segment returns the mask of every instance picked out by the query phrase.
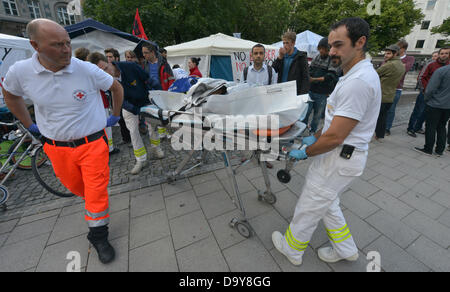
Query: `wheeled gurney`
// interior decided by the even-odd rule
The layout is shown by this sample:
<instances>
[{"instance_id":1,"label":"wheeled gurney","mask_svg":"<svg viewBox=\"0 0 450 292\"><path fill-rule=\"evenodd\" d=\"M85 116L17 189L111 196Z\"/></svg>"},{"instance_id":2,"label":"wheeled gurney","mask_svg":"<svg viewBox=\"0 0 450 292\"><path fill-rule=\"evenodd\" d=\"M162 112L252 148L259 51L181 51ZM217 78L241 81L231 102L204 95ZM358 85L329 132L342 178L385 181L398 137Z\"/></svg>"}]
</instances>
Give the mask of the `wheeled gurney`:
<instances>
[{"instance_id":1,"label":"wheeled gurney","mask_svg":"<svg viewBox=\"0 0 450 292\"><path fill-rule=\"evenodd\" d=\"M265 160L286 160L289 152L292 148L299 148L301 144L295 144L307 126L299 121L304 117L308 108L308 96L296 96L295 82L237 90L222 80L206 80L206 84L200 79L198 84L185 94L157 91L150 92L152 105L141 108L141 114L152 123L159 123L177 130L172 136L172 146L179 142L189 151L189 155L184 159L174 172L168 173L168 181L173 183L179 174L184 174L192 169L183 170L196 151L201 151L203 160L209 151L221 151L229 179L232 185L233 201L241 212L241 216L230 221L230 226L236 229L244 237L252 236L252 230L247 221L245 210L237 182L236 177L239 168L255 158L261 169L266 187L265 191L258 190L258 199L273 205L277 199L271 188L270 179ZM231 161L231 152L235 150L244 150L251 142L253 146L251 158L240 164L237 168L233 168ZM266 121L268 116L276 118L275 127L261 125L260 120ZM200 142L194 143L191 139L187 139L193 130L201 137ZM226 147L208 148L205 142L205 138L210 136L212 144ZM274 101L280 98L287 99L274 106L270 104L271 97ZM256 106L251 104L256 99L262 102ZM194 167L202 164L201 160ZM223 95L227 91L232 94ZM293 161L287 160L291 166Z\"/></svg>"}]
</instances>

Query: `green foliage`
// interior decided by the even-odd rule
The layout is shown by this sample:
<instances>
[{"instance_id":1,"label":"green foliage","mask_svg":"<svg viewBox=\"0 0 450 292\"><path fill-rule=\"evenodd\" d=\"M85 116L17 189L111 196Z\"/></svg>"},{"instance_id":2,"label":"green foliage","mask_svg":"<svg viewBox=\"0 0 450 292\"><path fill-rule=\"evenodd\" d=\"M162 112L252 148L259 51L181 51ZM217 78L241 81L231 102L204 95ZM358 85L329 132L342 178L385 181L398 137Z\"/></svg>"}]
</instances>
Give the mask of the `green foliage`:
<instances>
[{"instance_id":1,"label":"green foliage","mask_svg":"<svg viewBox=\"0 0 450 292\"><path fill-rule=\"evenodd\" d=\"M439 33L445 36L449 36L450 34L450 17L445 20L444 21L440 26L434 27L431 30L431 31L433 34L437 34Z\"/></svg>"},{"instance_id":2,"label":"green foliage","mask_svg":"<svg viewBox=\"0 0 450 292\"><path fill-rule=\"evenodd\" d=\"M324 36L328 35L330 26L334 23L346 17L360 17L366 20L370 24L371 30L371 36L369 40L369 50L375 54L387 46L396 42L403 37L409 34L414 26L420 23L424 16L420 11L420 9L416 9L412 0L381 0L381 11L380 15L369 15L367 11L367 6L373 0L363 0L359 1L351 0L297 0L295 10L290 25L295 31L303 31L307 29Z\"/></svg>"},{"instance_id":3,"label":"green foliage","mask_svg":"<svg viewBox=\"0 0 450 292\"><path fill-rule=\"evenodd\" d=\"M84 5L84 11L85 15L123 31L131 33L136 9L139 8L140 16L147 36L161 46L172 45L208 36L220 32L230 35L234 32L241 32L243 38L267 44L280 41L280 36L289 28L298 32L309 30L327 37L330 25L346 17L357 16L367 19L372 29L370 44L371 51L376 52L393 43L410 33L411 29L424 18L419 9L415 9L413 0L381 0L381 15L367 15L367 4L373 0L213 0L85 0Z\"/></svg>"}]
</instances>

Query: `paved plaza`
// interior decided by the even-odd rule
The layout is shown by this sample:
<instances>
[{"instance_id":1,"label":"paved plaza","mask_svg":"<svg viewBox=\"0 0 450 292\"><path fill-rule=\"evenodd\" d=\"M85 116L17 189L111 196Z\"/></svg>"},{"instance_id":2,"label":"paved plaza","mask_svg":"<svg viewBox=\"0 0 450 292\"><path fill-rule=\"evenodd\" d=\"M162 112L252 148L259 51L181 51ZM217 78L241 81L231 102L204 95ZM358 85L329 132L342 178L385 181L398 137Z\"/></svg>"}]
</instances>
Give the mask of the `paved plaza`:
<instances>
[{"instance_id":1,"label":"paved plaza","mask_svg":"<svg viewBox=\"0 0 450 292\"><path fill-rule=\"evenodd\" d=\"M284 233L292 217L310 161L300 162L295 166L290 184L281 184L276 178L277 171L284 167L284 162L276 162L270 173L272 188L278 200L273 206L257 200L257 191L265 188L261 171L256 163L246 165L237 178L248 220L253 230L253 237L246 239L229 225L230 220L240 214L233 201L231 186L220 153L211 153L207 164L199 168L194 175L171 184L164 182L164 173L176 166L185 154L170 152L163 161L154 161L141 175L134 177L127 175L135 160L127 145L120 146L121 153L111 158L110 205L110 240L116 251L116 260L108 265L100 264L96 252L86 239L88 228L84 220L84 204L80 198L58 198L40 190L31 174L21 174L27 177L27 183L16 183L21 180L20 173L9 187L17 191L19 199L12 194L8 211L0 214L0 271L65 271L71 262L70 251L80 254L81 271L175 271L188 272L199 271L217 272L340 271L354 271L365 272L372 261L367 259L367 254L373 251L379 252L382 271L450 271L450 151L440 157L423 155L412 150L413 146L423 146L424 137L413 138L406 135L405 124L398 123L383 143L371 142L366 170L341 197L341 206L360 253L358 262L323 263L317 256L317 249L329 243L323 223L315 232L300 267L293 266L274 248L270 236L275 229ZM410 114L410 104L407 109L399 107L399 117L403 112ZM233 156L236 163L239 159L238 153Z\"/></svg>"}]
</instances>

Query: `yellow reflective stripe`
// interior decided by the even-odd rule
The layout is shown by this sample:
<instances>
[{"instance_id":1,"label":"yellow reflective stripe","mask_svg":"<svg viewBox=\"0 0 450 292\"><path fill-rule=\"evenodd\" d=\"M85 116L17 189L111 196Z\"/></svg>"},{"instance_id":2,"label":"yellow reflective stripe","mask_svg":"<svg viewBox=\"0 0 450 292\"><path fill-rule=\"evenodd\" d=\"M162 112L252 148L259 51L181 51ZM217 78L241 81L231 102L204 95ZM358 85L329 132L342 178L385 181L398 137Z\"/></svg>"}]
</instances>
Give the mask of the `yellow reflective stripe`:
<instances>
[{"instance_id":1,"label":"yellow reflective stripe","mask_svg":"<svg viewBox=\"0 0 450 292\"><path fill-rule=\"evenodd\" d=\"M286 241L292 249L299 251L303 251L307 248L306 247L302 248L304 247L301 248L294 246L293 245L290 241L286 233L285 237Z\"/></svg>"},{"instance_id":2,"label":"yellow reflective stripe","mask_svg":"<svg viewBox=\"0 0 450 292\"><path fill-rule=\"evenodd\" d=\"M158 133L161 134L168 132L167 131L167 129L165 128L158 128Z\"/></svg>"},{"instance_id":3,"label":"yellow reflective stripe","mask_svg":"<svg viewBox=\"0 0 450 292\"><path fill-rule=\"evenodd\" d=\"M140 157L146 154L147 153L145 147L143 147L137 150L134 150L134 153L136 157Z\"/></svg>"},{"instance_id":4,"label":"yellow reflective stripe","mask_svg":"<svg viewBox=\"0 0 450 292\"><path fill-rule=\"evenodd\" d=\"M347 224L345 225L344 226L344 227L337 229L332 230L326 229L328 233L329 232L334 232L341 231L347 228Z\"/></svg>"},{"instance_id":5,"label":"yellow reflective stripe","mask_svg":"<svg viewBox=\"0 0 450 292\"><path fill-rule=\"evenodd\" d=\"M347 228L346 230L340 233L333 234L329 233L328 234L329 237L333 239L337 239L341 238L346 235L351 231Z\"/></svg>"},{"instance_id":6,"label":"yellow reflective stripe","mask_svg":"<svg viewBox=\"0 0 450 292\"><path fill-rule=\"evenodd\" d=\"M108 145L111 146L113 145L113 140L111 139L108 140Z\"/></svg>"},{"instance_id":7,"label":"yellow reflective stripe","mask_svg":"<svg viewBox=\"0 0 450 292\"><path fill-rule=\"evenodd\" d=\"M152 140L151 138L150 143L153 145L159 146L160 144L160 140Z\"/></svg>"},{"instance_id":8,"label":"yellow reflective stripe","mask_svg":"<svg viewBox=\"0 0 450 292\"><path fill-rule=\"evenodd\" d=\"M309 242L305 242L305 243L297 241L293 236L289 227L285 235L285 238L290 247L298 251L302 251L306 250L307 247Z\"/></svg>"},{"instance_id":9,"label":"yellow reflective stripe","mask_svg":"<svg viewBox=\"0 0 450 292\"><path fill-rule=\"evenodd\" d=\"M295 239L292 234L290 226L288 227L288 231L294 242L299 245L306 245L310 242L300 242Z\"/></svg>"},{"instance_id":10,"label":"yellow reflective stripe","mask_svg":"<svg viewBox=\"0 0 450 292\"><path fill-rule=\"evenodd\" d=\"M349 232L348 236L340 240L334 240L335 243L339 243L344 241L352 236Z\"/></svg>"},{"instance_id":11,"label":"yellow reflective stripe","mask_svg":"<svg viewBox=\"0 0 450 292\"><path fill-rule=\"evenodd\" d=\"M335 233L330 233L327 229L327 233L330 240L336 243L338 243L344 241L350 237L352 236L348 227L346 224L343 228L345 228L345 230L341 232ZM338 230L342 230L342 228L341 228Z\"/></svg>"}]
</instances>

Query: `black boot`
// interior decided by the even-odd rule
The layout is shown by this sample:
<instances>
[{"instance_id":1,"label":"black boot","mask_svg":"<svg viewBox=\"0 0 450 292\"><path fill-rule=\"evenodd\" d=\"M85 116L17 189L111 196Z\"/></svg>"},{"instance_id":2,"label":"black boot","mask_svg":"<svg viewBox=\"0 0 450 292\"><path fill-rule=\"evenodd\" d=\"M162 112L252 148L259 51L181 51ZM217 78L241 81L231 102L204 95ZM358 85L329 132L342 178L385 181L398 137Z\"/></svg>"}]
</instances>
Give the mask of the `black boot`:
<instances>
[{"instance_id":1,"label":"black boot","mask_svg":"<svg viewBox=\"0 0 450 292\"><path fill-rule=\"evenodd\" d=\"M90 242L96 250L98 254L99 260L104 264L109 263L114 260L115 256L115 251L108 241L108 226L104 226L96 227L89 227L90 231L87 237Z\"/></svg>"}]
</instances>

